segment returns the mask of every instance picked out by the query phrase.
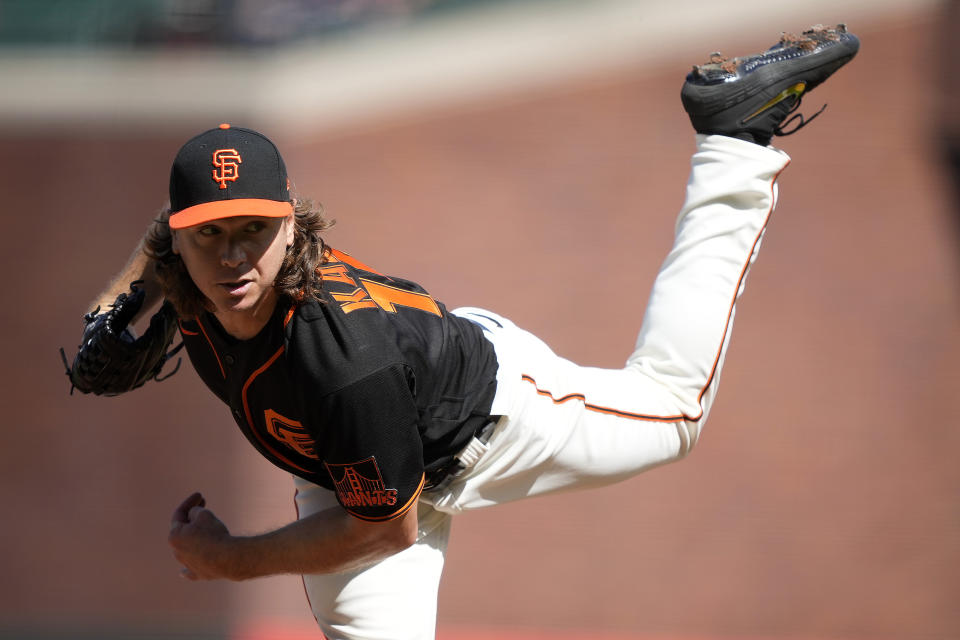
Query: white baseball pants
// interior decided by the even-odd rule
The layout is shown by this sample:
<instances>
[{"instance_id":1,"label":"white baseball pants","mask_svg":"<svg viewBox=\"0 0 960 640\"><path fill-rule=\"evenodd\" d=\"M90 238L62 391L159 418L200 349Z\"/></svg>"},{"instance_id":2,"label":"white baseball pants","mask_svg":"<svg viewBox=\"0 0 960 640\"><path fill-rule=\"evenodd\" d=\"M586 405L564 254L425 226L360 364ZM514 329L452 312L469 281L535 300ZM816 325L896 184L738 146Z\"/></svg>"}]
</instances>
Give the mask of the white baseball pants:
<instances>
[{"instance_id":1,"label":"white baseball pants","mask_svg":"<svg viewBox=\"0 0 960 640\"><path fill-rule=\"evenodd\" d=\"M492 413L503 416L475 464L443 488L423 494L419 503L420 535L415 545L366 569L338 574L304 576L305 589L320 627L329 640L429 640L435 635L437 593L453 514L530 496L607 485L684 456L695 445L715 395L738 300L776 201L776 178L790 161L785 152L726 137L698 135L684 207L678 217L674 244L657 276L636 345L622 370L582 367L555 355L542 341L503 318L484 309L464 308L453 312L477 322L494 345L499 363L498 388ZM297 503L301 517L326 508L339 508L331 491L297 479Z\"/></svg>"}]
</instances>

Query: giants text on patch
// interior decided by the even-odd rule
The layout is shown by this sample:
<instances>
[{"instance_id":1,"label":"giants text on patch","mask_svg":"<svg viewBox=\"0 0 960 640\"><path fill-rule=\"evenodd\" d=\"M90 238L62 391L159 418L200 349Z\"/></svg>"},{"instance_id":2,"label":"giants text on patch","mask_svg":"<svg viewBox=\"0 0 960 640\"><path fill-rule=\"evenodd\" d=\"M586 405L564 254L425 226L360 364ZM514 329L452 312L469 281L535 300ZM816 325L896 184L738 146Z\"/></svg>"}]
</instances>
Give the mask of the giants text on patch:
<instances>
[{"instance_id":1,"label":"giants text on patch","mask_svg":"<svg viewBox=\"0 0 960 640\"><path fill-rule=\"evenodd\" d=\"M397 501L397 489L385 489L383 478L373 456L358 462L346 464L325 464L334 484L339 501L345 507L367 507L394 506Z\"/></svg>"}]
</instances>

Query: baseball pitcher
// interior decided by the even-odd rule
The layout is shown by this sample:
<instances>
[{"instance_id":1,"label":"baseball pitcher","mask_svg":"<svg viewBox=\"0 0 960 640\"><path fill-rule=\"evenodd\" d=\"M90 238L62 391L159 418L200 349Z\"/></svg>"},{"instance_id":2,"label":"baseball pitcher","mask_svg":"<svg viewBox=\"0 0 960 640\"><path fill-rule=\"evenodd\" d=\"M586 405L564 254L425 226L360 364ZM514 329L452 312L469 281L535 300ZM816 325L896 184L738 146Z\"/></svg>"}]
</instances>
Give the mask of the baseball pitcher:
<instances>
[{"instance_id":1,"label":"baseball pitcher","mask_svg":"<svg viewBox=\"0 0 960 640\"><path fill-rule=\"evenodd\" d=\"M540 339L494 312L477 308L448 309L419 284L382 272L323 241L323 211L291 194L284 161L272 141L256 131L224 124L189 139L173 159L168 204L126 267L100 297L67 374L76 390L105 395L125 393L161 375L177 333L199 377L230 412L239 429L257 451L295 478L298 519L279 529L255 536L234 536L196 492L173 512L169 542L186 578L243 580L274 574L301 574L319 627L328 639L433 639L438 588L453 515L464 511L548 493L603 486L684 457L696 443L715 397L736 307L777 199L777 179L790 159L769 144L774 136L786 135L810 122L796 112L804 96L856 55L860 41L840 24L785 36L767 52L731 60L715 54L687 75L680 98L696 132L696 151L673 245L657 275L635 347L620 370L583 367L555 355ZM136 339L126 327L163 300L144 335Z\"/></svg>"}]
</instances>

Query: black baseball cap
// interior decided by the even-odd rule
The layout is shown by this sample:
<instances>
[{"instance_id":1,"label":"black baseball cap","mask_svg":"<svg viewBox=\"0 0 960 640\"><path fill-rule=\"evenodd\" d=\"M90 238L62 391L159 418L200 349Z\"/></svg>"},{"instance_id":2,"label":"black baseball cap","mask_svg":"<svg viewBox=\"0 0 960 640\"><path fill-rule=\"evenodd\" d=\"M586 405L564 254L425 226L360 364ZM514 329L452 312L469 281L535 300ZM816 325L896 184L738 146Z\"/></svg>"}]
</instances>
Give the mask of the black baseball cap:
<instances>
[{"instance_id":1,"label":"black baseball cap","mask_svg":"<svg viewBox=\"0 0 960 640\"><path fill-rule=\"evenodd\" d=\"M239 216L285 217L293 211L289 190L289 182L284 162L277 148L268 138L253 130L222 124L191 138L179 151L172 165L169 188L171 211L169 222L170 228L179 229L218 219Z\"/></svg>"}]
</instances>

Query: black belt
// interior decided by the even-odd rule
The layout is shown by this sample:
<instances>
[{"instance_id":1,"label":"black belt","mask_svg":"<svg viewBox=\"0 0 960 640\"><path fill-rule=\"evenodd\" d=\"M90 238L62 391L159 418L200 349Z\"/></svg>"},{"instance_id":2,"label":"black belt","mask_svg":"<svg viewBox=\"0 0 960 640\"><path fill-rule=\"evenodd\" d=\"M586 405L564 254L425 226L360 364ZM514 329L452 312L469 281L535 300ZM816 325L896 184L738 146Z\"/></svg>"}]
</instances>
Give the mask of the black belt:
<instances>
[{"instance_id":1,"label":"black belt","mask_svg":"<svg viewBox=\"0 0 960 640\"><path fill-rule=\"evenodd\" d=\"M464 471L468 467L461 461L460 454L464 451L461 448L461 452L454 456L452 460L444 465L426 474L424 490L430 490L436 488L446 481L455 477ZM501 416L490 416L489 420L481 425L476 431L472 437L471 441L476 440L484 444L488 443L491 436Z\"/></svg>"}]
</instances>

